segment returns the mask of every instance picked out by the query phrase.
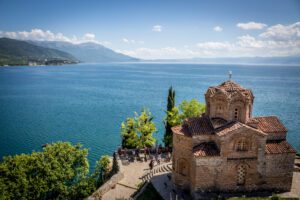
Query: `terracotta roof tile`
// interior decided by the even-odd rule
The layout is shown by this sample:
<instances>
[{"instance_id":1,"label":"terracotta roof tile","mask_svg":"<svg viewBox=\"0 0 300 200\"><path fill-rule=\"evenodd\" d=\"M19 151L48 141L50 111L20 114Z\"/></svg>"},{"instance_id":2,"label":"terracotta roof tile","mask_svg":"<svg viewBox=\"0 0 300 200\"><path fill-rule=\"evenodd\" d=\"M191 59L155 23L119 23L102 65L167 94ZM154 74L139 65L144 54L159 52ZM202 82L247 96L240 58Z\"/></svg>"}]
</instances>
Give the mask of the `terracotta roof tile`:
<instances>
[{"instance_id":1,"label":"terracotta roof tile","mask_svg":"<svg viewBox=\"0 0 300 200\"><path fill-rule=\"evenodd\" d=\"M296 153L296 151L287 141L283 140L284 141L271 141L266 143L265 152L267 154L272 154L289 153Z\"/></svg>"},{"instance_id":2,"label":"terracotta roof tile","mask_svg":"<svg viewBox=\"0 0 300 200\"><path fill-rule=\"evenodd\" d=\"M214 142L205 142L198 145L193 148L193 152L196 157L205 157L220 156L220 152L217 146Z\"/></svg>"},{"instance_id":3,"label":"terracotta roof tile","mask_svg":"<svg viewBox=\"0 0 300 200\"><path fill-rule=\"evenodd\" d=\"M217 117L218 118L211 118L211 122L213 126L215 129L223 126L228 123L227 122L225 119Z\"/></svg>"},{"instance_id":4,"label":"terracotta roof tile","mask_svg":"<svg viewBox=\"0 0 300 200\"><path fill-rule=\"evenodd\" d=\"M287 129L285 127L276 116L267 116L263 117L255 117L254 119L258 121L258 123L257 128L266 133L278 133L287 132Z\"/></svg>"},{"instance_id":5,"label":"terracotta roof tile","mask_svg":"<svg viewBox=\"0 0 300 200\"><path fill-rule=\"evenodd\" d=\"M226 125L219 128L215 129L215 133L219 136L223 136L231 132L244 126L242 123L235 121L233 122L231 122L227 124Z\"/></svg>"},{"instance_id":6,"label":"terracotta roof tile","mask_svg":"<svg viewBox=\"0 0 300 200\"><path fill-rule=\"evenodd\" d=\"M209 118L206 116L201 116L203 117L198 117L186 119L183 124L187 126L189 131L191 135L195 135L212 134L214 130L214 129Z\"/></svg>"},{"instance_id":7,"label":"terracotta roof tile","mask_svg":"<svg viewBox=\"0 0 300 200\"><path fill-rule=\"evenodd\" d=\"M187 127L188 126L184 126L178 125L179 126L175 126L170 129L174 132L173 133L187 136L191 136L189 131Z\"/></svg>"},{"instance_id":8,"label":"terracotta roof tile","mask_svg":"<svg viewBox=\"0 0 300 200\"><path fill-rule=\"evenodd\" d=\"M228 80L217 86L208 87L210 88L207 90L213 90L213 93L219 90L223 90L224 91L228 94L230 95L235 93L238 92L242 94L247 97L253 97L252 91L249 89L244 88L240 85L231 80Z\"/></svg>"}]
</instances>

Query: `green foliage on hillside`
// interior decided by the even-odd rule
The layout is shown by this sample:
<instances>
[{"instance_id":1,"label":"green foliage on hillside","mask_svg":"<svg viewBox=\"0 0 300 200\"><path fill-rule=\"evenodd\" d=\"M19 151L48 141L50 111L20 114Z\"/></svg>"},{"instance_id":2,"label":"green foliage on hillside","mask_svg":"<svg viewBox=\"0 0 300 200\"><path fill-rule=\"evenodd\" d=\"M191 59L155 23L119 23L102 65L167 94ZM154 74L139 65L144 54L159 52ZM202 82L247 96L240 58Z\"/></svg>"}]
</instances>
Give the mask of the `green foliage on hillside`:
<instances>
[{"instance_id":1,"label":"green foliage on hillside","mask_svg":"<svg viewBox=\"0 0 300 200\"><path fill-rule=\"evenodd\" d=\"M154 145L156 141L154 137L153 138L153 134L157 131L155 123L153 122L153 118L151 113L147 110L143 109L139 116L139 114L135 112L135 117L131 118L127 118L126 121L121 124L121 126L122 146L125 148L137 148L150 147Z\"/></svg>"},{"instance_id":2,"label":"green foliage on hillside","mask_svg":"<svg viewBox=\"0 0 300 200\"><path fill-rule=\"evenodd\" d=\"M7 65L28 65L29 62L35 62L38 64L47 64L49 61L51 65L54 63L50 61L55 61L55 63L63 64L64 63L74 63L78 60L70 54L59 50L42 47L34 45L24 41L17 40L6 38L0 38L0 66ZM46 58L47 62L44 62Z\"/></svg>"},{"instance_id":3,"label":"green foliage on hillside","mask_svg":"<svg viewBox=\"0 0 300 200\"><path fill-rule=\"evenodd\" d=\"M73 44L68 42L56 41L30 41L34 44L44 47L56 49L66 52L67 52L74 56L78 59L83 62L92 63L115 62L127 62L137 61L140 60L120 53L115 52L111 49L107 48L100 44L98 44L91 42L77 44Z\"/></svg>"},{"instance_id":4,"label":"green foliage on hillside","mask_svg":"<svg viewBox=\"0 0 300 200\"><path fill-rule=\"evenodd\" d=\"M24 154L4 157L3 162L0 163L0 199L81 199L92 193L96 188L94 176L88 176L89 168L88 159L87 161L88 150L81 147L81 145L72 145L67 142L57 142L44 147L42 152L34 152L31 154Z\"/></svg>"}]
</instances>

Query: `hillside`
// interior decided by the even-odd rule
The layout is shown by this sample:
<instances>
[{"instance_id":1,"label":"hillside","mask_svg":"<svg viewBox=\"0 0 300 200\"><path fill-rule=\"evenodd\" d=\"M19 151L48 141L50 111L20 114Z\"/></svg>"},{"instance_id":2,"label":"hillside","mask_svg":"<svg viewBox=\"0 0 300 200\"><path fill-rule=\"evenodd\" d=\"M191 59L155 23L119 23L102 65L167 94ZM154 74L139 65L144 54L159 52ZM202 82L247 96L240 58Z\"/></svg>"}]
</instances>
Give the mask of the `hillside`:
<instances>
[{"instance_id":1,"label":"hillside","mask_svg":"<svg viewBox=\"0 0 300 200\"><path fill-rule=\"evenodd\" d=\"M78 44L74 44L66 42L52 41L29 41L36 45L56 49L67 52L73 55L78 59L83 62L92 63L115 62L129 62L138 61L138 59L119 53L116 52L99 44L93 43L91 42Z\"/></svg>"},{"instance_id":2,"label":"hillside","mask_svg":"<svg viewBox=\"0 0 300 200\"><path fill-rule=\"evenodd\" d=\"M62 64L75 63L79 61L75 57L68 53L58 50L39 46L23 41L6 38L0 38L0 65L31 65L29 64L37 65L58 64Z\"/></svg>"}]
</instances>

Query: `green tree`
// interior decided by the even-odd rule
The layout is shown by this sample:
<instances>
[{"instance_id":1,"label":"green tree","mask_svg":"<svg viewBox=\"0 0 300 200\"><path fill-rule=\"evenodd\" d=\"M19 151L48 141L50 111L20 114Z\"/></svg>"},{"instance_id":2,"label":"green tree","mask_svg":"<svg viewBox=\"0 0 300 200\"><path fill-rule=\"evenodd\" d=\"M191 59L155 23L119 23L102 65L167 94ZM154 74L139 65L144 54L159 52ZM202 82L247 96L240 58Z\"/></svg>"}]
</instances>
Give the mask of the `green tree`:
<instances>
[{"instance_id":1,"label":"green tree","mask_svg":"<svg viewBox=\"0 0 300 200\"><path fill-rule=\"evenodd\" d=\"M127 118L126 121L121 124L121 129L122 143L122 147L127 148L136 148L139 142L139 138L137 132L137 124L135 118Z\"/></svg>"},{"instance_id":2,"label":"green tree","mask_svg":"<svg viewBox=\"0 0 300 200\"><path fill-rule=\"evenodd\" d=\"M119 171L119 165L117 159L117 155L114 151L113 156L112 171L112 175L118 173Z\"/></svg>"},{"instance_id":3,"label":"green tree","mask_svg":"<svg viewBox=\"0 0 300 200\"><path fill-rule=\"evenodd\" d=\"M182 123L182 119L178 108L176 107L175 106L172 110L167 112L167 116L168 122L169 123L171 127L179 125Z\"/></svg>"},{"instance_id":4,"label":"green tree","mask_svg":"<svg viewBox=\"0 0 300 200\"><path fill-rule=\"evenodd\" d=\"M165 130L164 139L165 146L171 146L172 144L172 131L171 129L172 125L170 123L171 119L169 119L169 113L173 111L171 110L174 109L175 105L175 92L171 86L168 91L167 104L167 108L166 113L167 115L165 119L164 120Z\"/></svg>"},{"instance_id":5,"label":"green tree","mask_svg":"<svg viewBox=\"0 0 300 200\"><path fill-rule=\"evenodd\" d=\"M146 147L150 147L154 145L156 141L157 140L153 137L153 133L154 133L157 131L155 123L153 122L153 118L151 113L146 109L143 109L143 110L139 116L138 116L137 112L136 114L137 128L139 136L139 147L142 148L146 146Z\"/></svg>"},{"instance_id":6,"label":"green tree","mask_svg":"<svg viewBox=\"0 0 300 200\"><path fill-rule=\"evenodd\" d=\"M87 158L88 150L83 148L80 144L74 146L67 142L59 142L50 144L43 148L43 152L34 152L31 154L24 154L4 157L3 162L0 163L0 199L75 199L82 198L91 193L95 189L93 184L88 184L90 180L87 175L89 171L89 166Z\"/></svg>"},{"instance_id":7,"label":"green tree","mask_svg":"<svg viewBox=\"0 0 300 200\"><path fill-rule=\"evenodd\" d=\"M166 118L171 127L182 124L184 119L193 117L197 117L201 115L201 114L205 112L205 104L200 103L198 100L194 99L190 100L192 101L187 101L185 100L180 103L178 107L180 108L175 107L170 111L167 112L167 116Z\"/></svg>"},{"instance_id":8,"label":"green tree","mask_svg":"<svg viewBox=\"0 0 300 200\"><path fill-rule=\"evenodd\" d=\"M121 123L122 148L134 148L141 147L139 148L146 147L144 146L150 147L154 145L156 140L153 136L153 134L157 131L155 123L153 122L153 118L151 113L146 109L143 109L141 113L140 114L136 113L134 118L128 118L127 117L126 122Z\"/></svg>"},{"instance_id":9,"label":"green tree","mask_svg":"<svg viewBox=\"0 0 300 200\"><path fill-rule=\"evenodd\" d=\"M185 100L180 103L179 108L179 109L181 112L180 116L182 120L186 119L187 118L198 117L203 113L205 112L205 104L200 103L198 100L194 99L190 100L192 101L187 101Z\"/></svg>"},{"instance_id":10,"label":"green tree","mask_svg":"<svg viewBox=\"0 0 300 200\"><path fill-rule=\"evenodd\" d=\"M93 176L94 177L96 181L96 185L97 187L99 186L105 181L110 170L110 160L108 155L103 155L96 163L96 167Z\"/></svg>"}]
</instances>

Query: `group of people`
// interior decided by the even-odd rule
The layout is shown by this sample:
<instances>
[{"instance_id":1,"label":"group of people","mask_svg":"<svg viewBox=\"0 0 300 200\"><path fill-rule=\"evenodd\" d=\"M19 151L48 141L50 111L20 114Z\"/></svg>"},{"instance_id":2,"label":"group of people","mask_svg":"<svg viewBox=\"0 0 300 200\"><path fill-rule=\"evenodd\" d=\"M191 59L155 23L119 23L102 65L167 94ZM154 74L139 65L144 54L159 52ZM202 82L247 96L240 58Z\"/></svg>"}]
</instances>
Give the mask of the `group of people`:
<instances>
[{"instance_id":1,"label":"group of people","mask_svg":"<svg viewBox=\"0 0 300 200\"><path fill-rule=\"evenodd\" d=\"M129 149L123 148L125 149L120 148L118 149L118 153L120 157L126 158L129 161L133 162L135 158L140 161L143 161L143 159L146 163L150 158L151 167L149 163L149 166L150 168L154 166L154 162L157 162L155 163L160 164L162 159L162 155L163 153L166 161L170 161L171 157L171 151L172 149L168 147L164 147L164 149L160 144L158 147L154 147L150 148L146 147L142 149Z\"/></svg>"},{"instance_id":2,"label":"group of people","mask_svg":"<svg viewBox=\"0 0 300 200\"><path fill-rule=\"evenodd\" d=\"M152 170L154 166L154 162L156 162L159 166L160 164L161 158L161 154L156 154L155 157L155 159L152 158L150 161L149 166L150 170ZM166 157L167 159L170 155L170 152L169 151Z\"/></svg>"}]
</instances>

